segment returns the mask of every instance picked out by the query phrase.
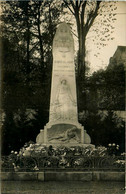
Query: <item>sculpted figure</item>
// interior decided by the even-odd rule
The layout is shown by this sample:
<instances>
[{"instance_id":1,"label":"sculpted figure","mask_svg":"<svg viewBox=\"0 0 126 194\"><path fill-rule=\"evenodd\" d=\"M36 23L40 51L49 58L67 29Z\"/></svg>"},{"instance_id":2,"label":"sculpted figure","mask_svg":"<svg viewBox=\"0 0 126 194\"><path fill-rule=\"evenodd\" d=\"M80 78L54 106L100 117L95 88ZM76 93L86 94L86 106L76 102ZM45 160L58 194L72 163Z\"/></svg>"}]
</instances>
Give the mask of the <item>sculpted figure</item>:
<instances>
[{"instance_id":1,"label":"sculpted figure","mask_svg":"<svg viewBox=\"0 0 126 194\"><path fill-rule=\"evenodd\" d=\"M75 127L73 127L69 129L61 134L58 135L52 138L51 137L49 141L54 140L59 140L63 142L68 142L72 140L76 141L76 143L80 143L80 140L77 134L77 130L79 130Z\"/></svg>"},{"instance_id":2,"label":"sculpted figure","mask_svg":"<svg viewBox=\"0 0 126 194\"><path fill-rule=\"evenodd\" d=\"M57 110L60 115L60 118L65 119L70 119L72 114L72 109L75 105L76 107L76 103L75 103L71 93L71 91L66 79L62 79L60 84L56 95L56 99L55 103L57 106Z\"/></svg>"}]
</instances>

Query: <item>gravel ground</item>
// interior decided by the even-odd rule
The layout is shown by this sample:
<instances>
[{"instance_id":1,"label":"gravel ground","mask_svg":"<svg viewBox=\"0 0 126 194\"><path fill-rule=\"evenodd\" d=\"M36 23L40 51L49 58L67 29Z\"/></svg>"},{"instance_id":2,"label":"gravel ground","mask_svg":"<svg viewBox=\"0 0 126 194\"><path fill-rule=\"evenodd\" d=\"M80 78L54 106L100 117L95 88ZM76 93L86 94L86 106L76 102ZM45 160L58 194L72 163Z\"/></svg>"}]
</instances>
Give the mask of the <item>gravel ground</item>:
<instances>
[{"instance_id":1,"label":"gravel ground","mask_svg":"<svg viewBox=\"0 0 126 194\"><path fill-rule=\"evenodd\" d=\"M4 181L1 186L2 194L125 194L124 186L124 182L99 182L85 182L79 181L65 182L58 182L52 181L46 182L28 181Z\"/></svg>"}]
</instances>

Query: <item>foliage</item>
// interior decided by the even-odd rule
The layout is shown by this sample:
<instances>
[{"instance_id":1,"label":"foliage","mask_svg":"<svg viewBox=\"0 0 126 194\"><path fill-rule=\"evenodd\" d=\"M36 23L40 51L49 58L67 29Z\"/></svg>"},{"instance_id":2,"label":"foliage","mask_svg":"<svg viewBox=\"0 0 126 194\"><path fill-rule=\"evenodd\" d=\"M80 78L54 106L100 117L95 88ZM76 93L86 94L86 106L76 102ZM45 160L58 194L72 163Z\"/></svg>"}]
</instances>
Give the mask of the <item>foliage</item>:
<instances>
[{"instance_id":1,"label":"foliage","mask_svg":"<svg viewBox=\"0 0 126 194\"><path fill-rule=\"evenodd\" d=\"M95 106L95 109L110 110L124 110L125 108L125 77L124 64L117 61L117 65L116 62L112 67L109 65L106 70L100 70L96 72L89 78L90 86L90 91L87 95L87 98L94 102ZM88 109L90 109L90 107L88 107L88 101L87 104Z\"/></svg>"},{"instance_id":2,"label":"foliage","mask_svg":"<svg viewBox=\"0 0 126 194\"><path fill-rule=\"evenodd\" d=\"M119 164L119 158L121 162L124 157L122 156L120 157L116 157L114 152L113 157L110 153L110 145L108 150L107 148L101 146L96 148L88 146L88 147L75 146L71 147L61 146L59 147L45 146L37 144L34 144L31 142L25 144L23 148L20 149L19 153L15 151L11 151L11 153L8 157L8 161L5 161L7 160L3 158L3 165L2 163L3 170L22 171L36 171L40 170L44 168L60 168L58 169L66 168L64 169L71 168L78 168L91 169L95 168L96 170L100 168L99 164L102 164L102 168L107 168L104 166L106 163L109 164L108 168L112 168L112 166L117 169L121 167L123 169L124 166L117 165Z\"/></svg>"},{"instance_id":3,"label":"foliage","mask_svg":"<svg viewBox=\"0 0 126 194\"><path fill-rule=\"evenodd\" d=\"M47 122L49 108L50 92L51 77L52 59L52 42L56 29L56 27L59 22L59 17L61 9L59 6L55 6L55 0L49 1L35 1L32 0L28 1L7 1L1 3L2 7L2 11L1 22L2 30L0 36L2 43L2 69L3 71L2 104L3 111L5 115L5 119L3 125L2 133L3 141L3 150L4 154L6 154L17 145L20 147L30 138L34 140L41 127ZM36 119L31 120L32 126L27 122L27 118L22 118L27 117L25 114L28 109L34 109L37 114L35 114ZM20 126L15 123L15 115L20 115L18 114L22 114L20 124ZM23 134L28 135L25 139ZM30 136L27 134L31 134Z\"/></svg>"},{"instance_id":4,"label":"foliage","mask_svg":"<svg viewBox=\"0 0 126 194\"><path fill-rule=\"evenodd\" d=\"M106 46L109 42L109 41L114 39L111 35L114 31L114 25L113 25L116 19L115 9L116 10L117 9L116 4L116 2L93 1L77 0L75 1L73 0L63 0L63 7L68 11L67 14L71 15L69 23L76 23L76 30L72 33L76 36L78 44L77 59L76 69L77 87L77 95L79 100L78 102L78 106L79 110L80 110L82 106L81 101L86 101L87 98L86 93L82 95L82 90L86 90L86 72L89 68L88 66L88 62L86 58L87 53L90 46L88 43L88 40L92 40L92 44L96 44L97 46L97 51L95 51L95 56L97 56L100 48ZM75 29L74 26L73 29Z\"/></svg>"},{"instance_id":5,"label":"foliage","mask_svg":"<svg viewBox=\"0 0 126 194\"><path fill-rule=\"evenodd\" d=\"M81 114L81 122L85 127L85 128L90 136L92 141L92 144L106 146L111 142L114 142L120 146L120 148L119 152L124 152L125 146L125 124L122 118L119 117L115 112L111 111L86 111L88 112L83 112L83 114Z\"/></svg>"},{"instance_id":6,"label":"foliage","mask_svg":"<svg viewBox=\"0 0 126 194\"><path fill-rule=\"evenodd\" d=\"M35 142L35 138L39 131L48 121L49 108L51 75L52 63L52 43L57 24L60 22L60 15L62 13L62 8L59 4L55 4L55 0L47 1L35 1L32 0L28 1L10 1L2 2L2 7L3 13L1 18L2 24L2 30L0 35L2 42L2 50L3 78L2 103L5 115L2 132L3 146L3 153L7 154L17 146L18 151L23 144L31 139ZM123 93L124 87L124 77L123 70L120 65L115 68L117 70L108 69L104 72L98 72L92 76L89 80L85 80L83 83L77 82L78 86L79 87L83 85L80 89L82 95L79 99L79 111L84 110L96 111L98 107L103 108L110 109L116 108L121 110L124 105L124 97ZM100 8L101 2L76 1L76 3L74 11L80 9L80 12L76 12L76 18L81 15L80 19L85 19L85 25L91 25L86 28L80 24L84 34L86 29L95 29L98 39L100 31L97 31L97 24L96 28L92 28L93 21L96 17L94 16L96 8L99 10L96 15L102 18L101 14L106 14L102 11L103 7ZM89 117L84 123L87 130L92 136L93 142L99 144L101 140L98 135L94 134L93 129L95 125L95 132L100 131L104 128L103 133L100 132L101 135L107 133L112 135L107 135L108 138L103 144L109 143L108 140L110 137L115 142L113 138L115 124L111 121L112 117L102 123L99 120L99 116L94 113L89 115ZM103 31L103 36L107 36L107 33L112 33L111 28L113 27L108 25L112 21L105 22L105 16L102 25L105 25ZM34 119L28 120L27 117L27 109L35 110ZM71 9L72 3L74 1L64 1L67 7ZM78 52L83 52L83 57L78 59L81 60L85 58L85 49L80 48ZM116 143L118 143L118 137L120 144L120 139L123 132L119 128L120 134L116 139ZM115 16L111 14L111 6L109 11L111 15L107 15L109 21ZM119 83L121 87L113 84ZM78 63L81 67L85 64ZM83 12L87 9L87 15ZM87 37L88 32L83 36ZM89 88L88 82L91 84ZM102 84L102 88L98 86ZM109 125L105 125L107 121ZM94 136L97 136L95 141ZM79 71L83 74L83 71Z\"/></svg>"},{"instance_id":7,"label":"foliage","mask_svg":"<svg viewBox=\"0 0 126 194\"><path fill-rule=\"evenodd\" d=\"M28 119L29 115L25 110L18 110L16 113L8 112L7 113L5 116L4 124L2 128L2 154L6 155L10 153L11 150L17 148L18 151L22 145L23 146L26 141L29 141L29 138L34 140L35 142L35 136L36 138L38 131L39 133L39 129L35 123L35 122L34 118L29 118Z\"/></svg>"},{"instance_id":8,"label":"foliage","mask_svg":"<svg viewBox=\"0 0 126 194\"><path fill-rule=\"evenodd\" d=\"M78 39L78 58L77 73L79 81L80 80L84 80L85 75L86 63L85 59L87 50L88 40L88 39L92 39L90 32L92 32L93 36L93 44L96 43L98 48L106 46L107 42L111 39L113 39L111 36L112 33L114 28L112 24L116 21L115 15L117 15L113 12L117 9L115 2L110 2L94 1L90 1L80 0L82 1L76 0L77 1L71 0L63 0L63 6L69 11L66 13L71 14L70 20L70 24L73 19L75 24L76 22L76 29L77 29L75 33Z\"/></svg>"},{"instance_id":9,"label":"foliage","mask_svg":"<svg viewBox=\"0 0 126 194\"><path fill-rule=\"evenodd\" d=\"M7 102L9 101L8 98L11 100L10 104L12 104L11 109L18 108L24 106L28 108L32 107L37 106L43 102L45 96L47 101L45 109L46 108L47 110L49 102L52 64L52 42L55 32L57 24L59 21L60 8L57 6L55 6L55 2L53 0L48 2L44 1L29 1L8 1L2 3L2 9L3 13L1 18L2 20L2 31L1 35L3 51L3 81L4 85L3 90L3 108L6 108ZM42 100L37 100L40 95ZM33 96L33 102L31 99L29 96ZM15 93L15 104L14 99L13 93ZM44 107L45 103L43 103Z\"/></svg>"},{"instance_id":10,"label":"foliage","mask_svg":"<svg viewBox=\"0 0 126 194\"><path fill-rule=\"evenodd\" d=\"M114 155L118 154L119 150L119 145L116 145L114 142L113 144L109 143L108 146L107 151L108 149L108 154L110 155Z\"/></svg>"}]
</instances>

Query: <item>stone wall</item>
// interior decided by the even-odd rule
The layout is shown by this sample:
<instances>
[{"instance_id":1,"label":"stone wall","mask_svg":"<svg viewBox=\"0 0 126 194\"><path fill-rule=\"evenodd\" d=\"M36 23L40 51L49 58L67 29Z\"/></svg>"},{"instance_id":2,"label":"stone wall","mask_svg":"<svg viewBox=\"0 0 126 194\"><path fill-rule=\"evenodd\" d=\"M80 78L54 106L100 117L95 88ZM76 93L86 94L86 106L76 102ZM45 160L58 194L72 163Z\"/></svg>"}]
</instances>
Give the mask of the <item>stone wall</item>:
<instances>
[{"instance_id":1,"label":"stone wall","mask_svg":"<svg viewBox=\"0 0 126 194\"><path fill-rule=\"evenodd\" d=\"M92 171L86 172L78 171L68 172L70 171L61 172L47 171L45 172L2 172L0 176L2 181L117 181L121 182L120 181L124 182L125 178L125 172L121 172L99 171L95 172L97 171L90 172Z\"/></svg>"}]
</instances>

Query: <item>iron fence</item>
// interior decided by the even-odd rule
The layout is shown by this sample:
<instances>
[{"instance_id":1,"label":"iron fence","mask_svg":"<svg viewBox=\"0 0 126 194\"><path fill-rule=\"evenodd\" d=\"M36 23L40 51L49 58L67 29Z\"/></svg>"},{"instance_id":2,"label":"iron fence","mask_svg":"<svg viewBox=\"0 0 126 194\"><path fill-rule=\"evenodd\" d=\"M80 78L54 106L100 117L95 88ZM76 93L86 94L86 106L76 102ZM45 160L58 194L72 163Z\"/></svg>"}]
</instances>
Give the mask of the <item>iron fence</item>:
<instances>
[{"instance_id":1,"label":"iron fence","mask_svg":"<svg viewBox=\"0 0 126 194\"><path fill-rule=\"evenodd\" d=\"M19 171L17 172L38 171L45 171L52 170L54 171L59 170L63 171L67 170L72 171L97 171L101 170L106 171L110 170L111 171L124 171L125 169L125 157L123 156L113 156L101 157L93 156L88 157L80 156L60 156L32 157L21 157L13 159L8 156L3 156L1 159L1 170L4 172L14 172Z\"/></svg>"}]
</instances>

